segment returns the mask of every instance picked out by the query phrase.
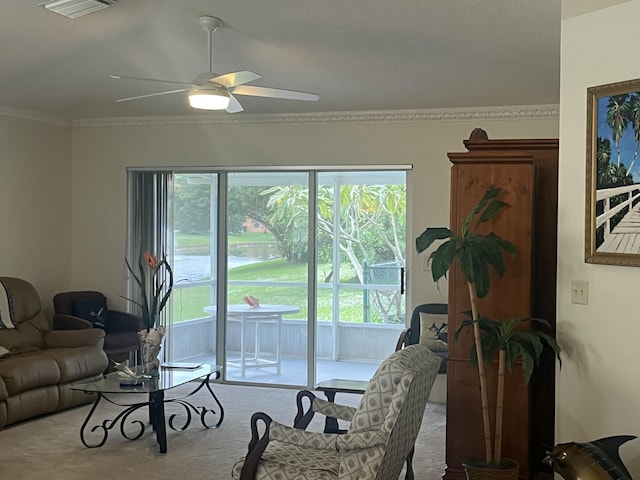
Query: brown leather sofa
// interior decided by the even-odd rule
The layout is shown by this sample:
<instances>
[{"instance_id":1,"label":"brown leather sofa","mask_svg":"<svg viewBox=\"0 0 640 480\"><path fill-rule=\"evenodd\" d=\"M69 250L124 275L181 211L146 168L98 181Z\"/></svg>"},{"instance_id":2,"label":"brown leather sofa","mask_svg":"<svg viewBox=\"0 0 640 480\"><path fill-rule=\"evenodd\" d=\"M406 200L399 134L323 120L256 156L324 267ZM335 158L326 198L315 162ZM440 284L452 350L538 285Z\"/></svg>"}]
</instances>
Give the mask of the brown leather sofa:
<instances>
[{"instance_id":1,"label":"brown leather sofa","mask_svg":"<svg viewBox=\"0 0 640 480\"><path fill-rule=\"evenodd\" d=\"M0 371L0 429L10 424L32 417L53 412L92 401L92 396L69 389L71 383L101 375L108 365L108 359L103 350L104 330L94 329L56 331L50 329L49 323L41 309L40 298L32 285L21 279L10 277L0 277Z\"/></svg>"}]
</instances>

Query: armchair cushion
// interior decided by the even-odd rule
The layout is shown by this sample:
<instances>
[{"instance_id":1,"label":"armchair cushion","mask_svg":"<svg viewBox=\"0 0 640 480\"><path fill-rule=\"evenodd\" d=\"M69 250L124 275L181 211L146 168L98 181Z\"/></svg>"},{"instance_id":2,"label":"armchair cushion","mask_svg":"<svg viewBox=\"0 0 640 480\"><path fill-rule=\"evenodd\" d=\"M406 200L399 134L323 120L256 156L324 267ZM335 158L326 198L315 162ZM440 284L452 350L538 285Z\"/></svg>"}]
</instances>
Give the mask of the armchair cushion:
<instances>
[{"instance_id":1,"label":"armchair cushion","mask_svg":"<svg viewBox=\"0 0 640 480\"><path fill-rule=\"evenodd\" d=\"M339 434L327 434L299 429L291 427L272 421L270 426L269 435L269 440L276 440L283 443L288 444L309 447L314 449L329 450L334 452L338 450L336 441Z\"/></svg>"},{"instance_id":2,"label":"armchair cushion","mask_svg":"<svg viewBox=\"0 0 640 480\"><path fill-rule=\"evenodd\" d=\"M105 298L101 298L93 301L85 301L73 300L73 314L92 323L93 327L102 329L103 330L107 330L109 313L107 307L107 303Z\"/></svg>"}]
</instances>

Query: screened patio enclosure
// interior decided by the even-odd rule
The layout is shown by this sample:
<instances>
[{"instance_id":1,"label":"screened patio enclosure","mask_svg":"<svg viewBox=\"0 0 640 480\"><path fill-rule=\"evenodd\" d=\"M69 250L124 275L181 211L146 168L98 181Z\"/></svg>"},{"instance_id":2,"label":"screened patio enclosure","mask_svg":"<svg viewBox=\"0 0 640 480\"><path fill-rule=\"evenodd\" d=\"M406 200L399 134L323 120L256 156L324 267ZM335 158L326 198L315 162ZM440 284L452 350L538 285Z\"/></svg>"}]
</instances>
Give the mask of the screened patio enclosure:
<instances>
[{"instance_id":1,"label":"screened patio enclosure","mask_svg":"<svg viewBox=\"0 0 640 480\"><path fill-rule=\"evenodd\" d=\"M205 361L224 365L226 381L308 386L334 376L367 380L381 361L390 354L405 323L404 273L406 242L406 201L405 170L393 169L346 170L173 172L173 186L170 193L171 257L175 279L165 352L169 361ZM252 309L245 300L256 298L261 307Z\"/></svg>"}]
</instances>

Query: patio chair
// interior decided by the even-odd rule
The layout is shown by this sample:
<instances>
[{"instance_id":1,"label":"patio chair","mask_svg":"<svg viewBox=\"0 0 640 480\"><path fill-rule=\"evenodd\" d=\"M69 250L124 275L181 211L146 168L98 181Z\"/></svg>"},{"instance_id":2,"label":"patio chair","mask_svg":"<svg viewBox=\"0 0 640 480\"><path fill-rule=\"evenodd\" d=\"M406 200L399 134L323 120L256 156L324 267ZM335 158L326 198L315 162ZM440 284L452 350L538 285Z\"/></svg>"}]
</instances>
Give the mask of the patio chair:
<instances>
[{"instance_id":1,"label":"patio chair","mask_svg":"<svg viewBox=\"0 0 640 480\"><path fill-rule=\"evenodd\" d=\"M440 373L446 373L448 354L447 342L448 338L447 334L442 332L447 325L448 317L448 304L444 303L425 303L415 307L412 313L409 327L406 334L405 344L409 345L420 343L427 346L438 356L443 360L440 367Z\"/></svg>"},{"instance_id":2,"label":"patio chair","mask_svg":"<svg viewBox=\"0 0 640 480\"><path fill-rule=\"evenodd\" d=\"M429 315L431 320L439 319L438 323L446 325L448 309L448 305L440 303L429 303L416 306L413 311L410 322L410 326L401 332L395 346L395 352L409 345L420 343L425 344L438 356L442 358L439 373L446 373L446 365L448 354L445 343L443 349L435 347L443 343L440 339L435 340L421 332L422 314ZM329 401L335 401L336 393L351 393L360 394L364 392L368 384L367 380L349 380L334 378L317 383L316 389L323 392ZM325 431L326 433L339 432L337 420L327 417ZM430 332L437 336L436 332Z\"/></svg>"},{"instance_id":3,"label":"patio chair","mask_svg":"<svg viewBox=\"0 0 640 480\"><path fill-rule=\"evenodd\" d=\"M292 428L272 420L267 414L260 412L253 415L251 421L252 435L247 455L234 464L232 474L234 480L271 479L291 480L303 478L313 480L337 479L344 480L387 480L399 477L406 458L412 450L420 428L430 391L436 377L441 360L423 345L412 345L395 352L384 360L370 381L357 408L339 405L319 398L309 391L300 391L297 397L298 411ZM351 422L346 434L305 431L315 413L334 416Z\"/></svg>"},{"instance_id":4,"label":"patio chair","mask_svg":"<svg viewBox=\"0 0 640 480\"><path fill-rule=\"evenodd\" d=\"M54 330L62 330L92 328L100 328L105 330L104 350L109 358L109 364L108 371L112 370L114 360L120 362L127 359L133 361L139 349L139 342L137 332L143 328L141 320L136 316L126 312L117 311L108 309L106 297L102 293L95 291L74 291L55 294L53 298L54 309L53 326Z\"/></svg>"}]
</instances>

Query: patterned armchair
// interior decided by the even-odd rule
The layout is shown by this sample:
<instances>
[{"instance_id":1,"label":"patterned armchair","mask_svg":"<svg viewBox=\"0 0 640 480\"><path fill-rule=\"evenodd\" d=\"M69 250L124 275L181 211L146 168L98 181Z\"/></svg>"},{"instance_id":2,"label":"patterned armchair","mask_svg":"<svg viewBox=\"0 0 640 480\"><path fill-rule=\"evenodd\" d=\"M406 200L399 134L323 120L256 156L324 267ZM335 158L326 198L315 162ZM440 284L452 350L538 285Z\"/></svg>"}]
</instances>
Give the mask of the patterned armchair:
<instances>
[{"instance_id":1,"label":"patterned armchair","mask_svg":"<svg viewBox=\"0 0 640 480\"><path fill-rule=\"evenodd\" d=\"M298 410L293 427L282 425L263 413L255 413L251 420L252 437L247 455L239 460L233 468L233 480L259 479L272 480L319 480L330 479L353 480L386 480L399 477L406 458L412 450L419 431L429 395L442 360L423 345L412 345L391 354L380 366L370 381L357 408L339 405L322 399L307 391L298 392ZM312 432L305 430L316 412L351 422L346 434ZM259 422L264 422L264 428L259 428ZM305 411L304 403L309 403Z\"/></svg>"}]
</instances>

